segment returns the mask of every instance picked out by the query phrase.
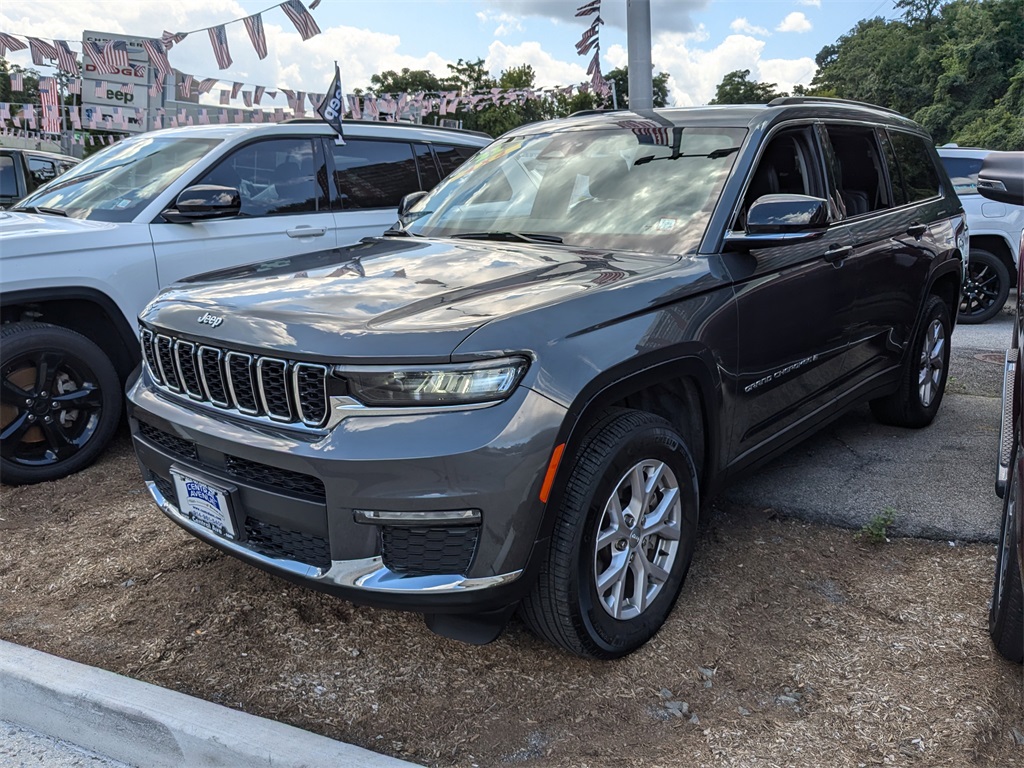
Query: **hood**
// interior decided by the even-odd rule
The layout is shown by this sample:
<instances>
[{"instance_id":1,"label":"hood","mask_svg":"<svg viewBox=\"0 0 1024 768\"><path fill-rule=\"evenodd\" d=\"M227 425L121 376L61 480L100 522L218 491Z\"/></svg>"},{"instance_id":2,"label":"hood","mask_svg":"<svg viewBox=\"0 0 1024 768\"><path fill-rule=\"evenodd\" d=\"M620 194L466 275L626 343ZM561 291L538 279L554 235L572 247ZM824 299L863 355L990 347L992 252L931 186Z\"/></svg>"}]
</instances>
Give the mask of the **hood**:
<instances>
[{"instance_id":1,"label":"hood","mask_svg":"<svg viewBox=\"0 0 1024 768\"><path fill-rule=\"evenodd\" d=\"M636 280L674 265L681 257L607 252L558 246L446 240L374 238L353 246L215 272L193 278L165 289L142 314L143 322L211 343L263 351L269 348L298 359L327 359L338 362L381 358L392 362L445 359L471 332L491 321ZM208 313L222 320L199 321Z\"/></svg>"},{"instance_id":2,"label":"hood","mask_svg":"<svg viewBox=\"0 0 1024 768\"><path fill-rule=\"evenodd\" d=\"M42 235L58 236L63 235L80 235L93 232L109 230L118 227L116 223L85 220L50 214L38 214L23 212L0 211L0 240L6 243L18 238L30 237L37 238ZM0 247L0 255L9 249Z\"/></svg>"}]
</instances>

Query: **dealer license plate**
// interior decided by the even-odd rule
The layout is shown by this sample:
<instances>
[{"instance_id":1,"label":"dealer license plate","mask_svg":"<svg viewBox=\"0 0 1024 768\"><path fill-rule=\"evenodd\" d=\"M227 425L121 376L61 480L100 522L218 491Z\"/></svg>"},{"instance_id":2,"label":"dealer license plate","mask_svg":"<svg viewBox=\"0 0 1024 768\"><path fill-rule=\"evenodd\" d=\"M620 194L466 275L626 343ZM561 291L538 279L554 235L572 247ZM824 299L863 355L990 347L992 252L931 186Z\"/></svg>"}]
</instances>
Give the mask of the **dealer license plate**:
<instances>
[{"instance_id":1,"label":"dealer license plate","mask_svg":"<svg viewBox=\"0 0 1024 768\"><path fill-rule=\"evenodd\" d=\"M171 472L175 481L180 512L192 520L219 535L234 538L236 532L232 521L228 494L226 490L182 473L172 468Z\"/></svg>"}]
</instances>

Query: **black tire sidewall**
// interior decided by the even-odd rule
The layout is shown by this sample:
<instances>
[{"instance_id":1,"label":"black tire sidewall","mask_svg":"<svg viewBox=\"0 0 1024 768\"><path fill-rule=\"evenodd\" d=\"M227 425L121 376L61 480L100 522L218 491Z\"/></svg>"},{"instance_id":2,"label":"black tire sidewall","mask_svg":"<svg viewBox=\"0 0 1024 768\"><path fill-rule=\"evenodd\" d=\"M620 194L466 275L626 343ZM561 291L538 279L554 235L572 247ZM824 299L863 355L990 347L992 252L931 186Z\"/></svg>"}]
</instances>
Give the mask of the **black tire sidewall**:
<instances>
[{"instance_id":1,"label":"black tire sidewall","mask_svg":"<svg viewBox=\"0 0 1024 768\"><path fill-rule=\"evenodd\" d=\"M690 565L695 547L698 518L697 477L689 452L679 435L669 428L649 424L633 429L601 463L597 481L586 501L587 513L578 535L574 554L577 566L575 570L577 607L587 634L605 657L612 658L624 655L641 646L659 630L675 603ZM674 472L679 483L682 514L679 548L668 579L651 605L639 617L623 621L612 618L599 602L593 570L593 555L596 538L604 507L612 491L627 470L646 458L664 461Z\"/></svg>"},{"instance_id":2,"label":"black tire sidewall","mask_svg":"<svg viewBox=\"0 0 1024 768\"><path fill-rule=\"evenodd\" d=\"M99 389L102 400L99 423L89 441L69 459L42 467L25 466L0 458L0 481L9 485L30 484L58 479L83 469L94 462L109 442L119 424L122 408L121 384L111 361L95 343L80 334L65 328L41 323L21 323L3 328L2 347L0 351L0 375L4 375L7 365L20 356L43 350L60 350L84 377L95 382Z\"/></svg>"},{"instance_id":3,"label":"black tire sidewall","mask_svg":"<svg viewBox=\"0 0 1024 768\"><path fill-rule=\"evenodd\" d=\"M998 256L985 249L972 246L969 257L968 270L971 263L984 263L992 268L999 278L1000 284L998 297L991 306L980 312L972 314L958 313L958 322L966 324L980 324L986 322L996 316L1002 309L1009 295L1010 283L1010 273L1006 266Z\"/></svg>"}]
</instances>

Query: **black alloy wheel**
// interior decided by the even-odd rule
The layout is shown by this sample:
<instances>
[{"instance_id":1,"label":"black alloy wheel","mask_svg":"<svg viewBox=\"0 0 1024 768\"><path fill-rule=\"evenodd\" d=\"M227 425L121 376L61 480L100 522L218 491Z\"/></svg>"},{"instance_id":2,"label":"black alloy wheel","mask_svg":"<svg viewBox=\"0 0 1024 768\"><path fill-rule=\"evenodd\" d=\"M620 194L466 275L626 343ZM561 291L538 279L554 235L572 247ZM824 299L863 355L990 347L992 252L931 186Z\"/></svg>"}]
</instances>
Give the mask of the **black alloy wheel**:
<instances>
[{"instance_id":1,"label":"black alloy wheel","mask_svg":"<svg viewBox=\"0 0 1024 768\"><path fill-rule=\"evenodd\" d=\"M11 485L28 484L58 479L85 468L97 458L115 431L121 415L121 383L108 358L92 341L66 328L40 323L18 323L4 326L0 336L0 481Z\"/></svg>"},{"instance_id":2,"label":"black alloy wheel","mask_svg":"<svg viewBox=\"0 0 1024 768\"><path fill-rule=\"evenodd\" d=\"M1006 266L995 254L980 248L971 248L957 321L967 324L978 324L986 322L998 314L1006 303L1010 287L1010 277Z\"/></svg>"}]
</instances>

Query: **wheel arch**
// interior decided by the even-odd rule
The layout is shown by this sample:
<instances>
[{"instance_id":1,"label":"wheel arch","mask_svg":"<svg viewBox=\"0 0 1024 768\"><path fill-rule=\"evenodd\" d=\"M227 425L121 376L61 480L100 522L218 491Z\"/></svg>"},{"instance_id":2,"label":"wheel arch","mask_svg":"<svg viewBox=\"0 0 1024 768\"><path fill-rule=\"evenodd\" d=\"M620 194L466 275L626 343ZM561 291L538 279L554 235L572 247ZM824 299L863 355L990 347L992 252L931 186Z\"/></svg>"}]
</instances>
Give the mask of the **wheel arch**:
<instances>
[{"instance_id":1,"label":"wheel arch","mask_svg":"<svg viewBox=\"0 0 1024 768\"><path fill-rule=\"evenodd\" d=\"M997 256L1007 269L1011 276L1015 275L1017 271L1017 265L1014 260L1012 246L1004 237L998 234L976 234L971 233L969 240L970 247L976 247L990 252Z\"/></svg>"},{"instance_id":2,"label":"wheel arch","mask_svg":"<svg viewBox=\"0 0 1024 768\"><path fill-rule=\"evenodd\" d=\"M925 299L930 295L936 295L943 299L949 311L951 323L955 325L960 303L960 298L963 280L962 257L948 262L934 274L925 294ZM920 323L920 317L917 322Z\"/></svg>"},{"instance_id":3,"label":"wheel arch","mask_svg":"<svg viewBox=\"0 0 1024 768\"><path fill-rule=\"evenodd\" d=\"M138 363L141 357L135 334L118 306L110 297L98 290L82 287L67 287L8 291L0 295L0 321L5 324L22 321L37 321L68 328L90 339L109 357L123 382Z\"/></svg>"},{"instance_id":4,"label":"wheel arch","mask_svg":"<svg viewBox=\"0 0 1024 768\"><path fill-rule=\"evenodd\" d=\"M556 444L564 444L563 459L551 489L549 509L556 509L570 473L570 463L578 450L589 426L600 413L615 407L629 408L653 413L669 421L687 442L698 472L702 503L715 494L720 475L718 458L721 448L720 423L711 416L721 410L721 383L710 350L703 349L690 351L671 359L652 361L632 361L608 370L590 382L570 405ZM554 515L545 515L544 536L549 534Z\"/></svg>"}]
</instances>

